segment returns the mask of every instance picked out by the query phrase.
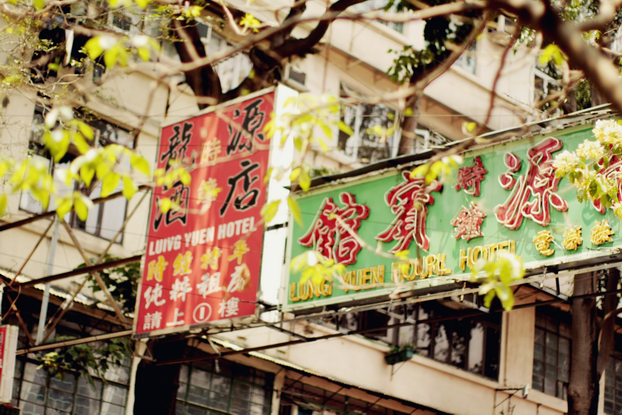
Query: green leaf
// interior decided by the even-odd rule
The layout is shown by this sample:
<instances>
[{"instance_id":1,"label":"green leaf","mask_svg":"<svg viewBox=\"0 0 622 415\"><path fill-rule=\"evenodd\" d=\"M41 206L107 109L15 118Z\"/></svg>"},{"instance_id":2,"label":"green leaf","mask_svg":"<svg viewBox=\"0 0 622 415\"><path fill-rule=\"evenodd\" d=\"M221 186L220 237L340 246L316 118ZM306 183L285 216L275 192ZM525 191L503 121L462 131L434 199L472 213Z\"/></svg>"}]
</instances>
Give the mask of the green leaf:
<instances>
[{"instance_id":1,"label":"green leaf","mask_svg":"<svg viewBox=\"0 0 622 415\"><path fill-rule=\"evenodd\" d=\"M541 65L547 65L552 59L556 65L560 67L567 58L566 57L558 46L554 44L549 44L542 52L541 56L539 61Z\"/></svg>"},{"instance_id":2,"label":"green leaf","mask_svg":"<svg viewBox=\"0 0 622 415\"><path fill-rule=\"evenodd\" d=\"M331 139L333 135L332 130L329 126L324 123L321 123L320 125L323 131L327 138Z\"/></svg>"},{"instance_id":3,"label":"green leaf","mask_svg":"<svg viewBox=\"0 0 622 415\"><path fill-rule=\"evenodd\" d=\"M486 308L490 308L492 300L493 300L495 296L495 292L494 290L490 290L486 295L484 299L484 304Z\"/></svg>"},{"instance_id":4,"label":"green leaf","mask_svg":"<svg viewBox=\"0 0 622 415\"><path fill-rule=\"evenodd\" d=\"M419 166L414 169L411 174L411 177L418 178L422 178L427 175L428 172L430 168L430 167L427 163Z\"/></svg>"},{"instance_id":5,"label":"green leaf","mask_svg":"<svg viewBox=\"0 0 622 415\"><path fill-rule=\"evenodd\" d=\"M65 215L71 211L73 204L73 200L70 198L65 198L61 202L56 209L57 215L62 219Z\"/></svg>"},{"instance_id":6,"label":"green leaf","mask_svg":"<svg viewBox=\"0 0 622 415\"><path fill-rule=\"evenodd\" d=\"M88 140L93 140L94 136L94 133L91 127L87 124L81 121L77 121L77 124L80 131Z\"/></svg>"},{"instance_id":7,"label":"green leaf","mask_svg":"<svg viewBox=\"0 0 622 415\"><path fill-rule=\"evenodd\" d=\"M300 176L298 180L298 183L303 190L303 191L307 191L310 187L311 183L311 178L309 174L309 167L304 165L303 164L301 171Z\"/></svg>"},{"instance_id":8,"label":"green leaf","mask_svg":"<svg viewBox=\"0 0 622 415\"><path fill-rule=\"evenodd\" d=\"M79 197L75 199L74 204L74 208L77 215L82 221L86 221L86 220L88 216L88 208L86 204L82 198Z\"/></svg>"},{"instance_id":9,"label":"green leaf","mask_svg":"<svg viewBox=\"0 0 622 415\"><path fill-rule=\"evenodd\" d=\"M78 150L81 154L85 154L86 153L90 150L90 146L89 145L86 141L81 133L77 132L75 133L74 133L72 138L74 143L78 149Z\"/></svg>"},{"instance_id":10,"label":"green leaf","mask_svg":"<svg viewBox=\"0 0 622 415\"><path fill-rule=\"evenodd\" d=\"M149 61L150 57L150 52L148 48L146 47L141 47L136 49L139 56L142 60L146 62Z\"/></svg>"},{"instance_id":11,"label":"green leaf","mask_svg":"<svg viewBox=\"0 0 622 415\"><path fill-rule=\"evenodd\" d=\"M4 215L8 204L7 194L3 194L1 195L0 196L0 217Z\"/></svg>"},{"instance_id":12,"label":"green leaf","mask_svg":"<svg viewBox=\"0 0 622 415\"><path fill-rule=\"evenodd\" d=\"M124 197L128 200L130 200L136 192L137 191L137 187L133 181L129 176L124 175L123 178L123 193Z\"/></svg>"},{"instance_id":13,"label":"green leaf","mask_svg":"<svg viewBox=\"0 0 622 415\"><path fill-rule=\"evenodd\" d=\"M148 177L152 176L151 175L151 171L150 166L148 162L143 156L135 154L133 154L130 161L131 166L144 175Z\"/></svg>"},{"instance_id":14,"label":"green leaf","mask_svg":"<svg viewBox=\"0 0 622 415\"><path fill-rule=\"evenodd\" d=\"M118 57L119 57L119 48L116 46L108 50L104 55L104 61L107 68L112 68L116 65Z\"/></svg>"},{"instance_id":15,"label":"green leaf","mask_svg":"<svg viewBox=\"0 0 622 415\"><path fill-rule=\"evenodd\" d=\"M101 163L97 163L96 170L97 177L102 180L108 173L111 169L109 165L108 164L104 162L99 162Z\"/></svg>"},{"instance_id":16,"label":"green leaf","mask_svg":"<svg viewBox=\"0 0 622 415\"><path fill-rule=\"evenodd\" d=\"M475 122L464 122L463 125L463 130L467 132L467 133L471 133L474 132L476 127L477 127L477 123Z\"/></svg>"},{"instance_id":17,"label":"green leaf","mask_svg":"<svg viewBox=\"0 0 622 415\"><path fill-rule=\"evenodd\" d=\"M328 147L324 141L325 140L320 139L316 140L318 141L322 149L325 153L327 153L329 152L329 148Z\"/></svg>"},{"instance_id":18,"label":"green leaf","mask_svg":"<svg viewBox=\"0 0 622 415\"><path fill-rule=\"evenodd\" d=\"M163 212L161 213L166 213L171 209L172 205L172 201L168 198L164 198L159 201L160 205L160 210Z\"/></svg>"},{"instance_id":19,"label":"green leaf","mask_svg":"<svg viewBox=\"0 0 622 415\"><path fill-rule=\"evenodd\" d=\"M288 196L287 202L290 209L296 222L302 227L304 226L303 223L301 211L300 207L298 203L292 196Z\"/></svg>"},{"instance_id":20,"label":"green leaf","mask_svg":"<svg viewBox=\"0 0 622 415\"><path fill-rule=\"evenodd\" d=\"M267 224L273 220L277 213L281 200L276 200L264 205L261 211L261 216L265 218L265 223Z\"/></svg>"},{"instance_id":21,"label":"green leaf","mask_svg":"<svg viewBox=\"0 0 622 415\"><path fill-rule=\"evenodd\" d=\"M94 178L95 170L87 163L85 163L82 167L80 171L80 175L84 182L87 186L90 186L93 176Z\"/></svg>"},{"instance_id":22,"label":"green leaf","mask_svg":"<svg viewBox=\"0 0 622 415\"><path fill-rule=\"evenodd\" d=\"M86 43L84 47L88 54L90 59L93 60L99 57L104 51L104 50L100 43L100 37L95 37L86 42Z\"/></svg>"},{"instance_id":23,"label":"green leaf","mask_svg":"<svg viewBox=\"0 0 622 415\"><path fill-rule=\"evenodd\" d=\"M180 179L183 184L187 186L190 185L191 181L191 175L183 169L180 169Z\"/></svg>"},{"instance_id":24,"label":"green leaf","mask_svg":"<svg viewBox=\"0 0 622 415\"><path fill-rule=\"evenodd\" d=\"M294 182L299 176L301 171L301 168L299 167L295 167L290 174L290 181Z\"/></svg>"},{"instance_id":25,"label":"green leaf","mask_svg":"<svg viewBox=\"0 0 622 415\"><path fill-rule=\"evenodd\" d=\"M135 0L136 4L144 10L151 2L151 0Z\"/></svg>"},{"instance_id":26,"label":"green leaf","mask_svg":"<svg viewBox=\"0 0 622 415\"><path fill-rule=\"evenodd\" d=\"M102 185L101 196L105 197L109 195L114 192L121 178L119 174L111 171L102 181Z\"/></svg>"},{"instance_id":27,"label":"green leaf","mask_svg":"<svg viewBox=\"0 0 622 415\"><path fill-rule=\"evenodd\" d=\"M302 152L303 142L302 138L301 138L297 136L297 137L294 138L294 145L296 149L300 152Z\"/></svg>"},{"instance_id":28,"label":"green leaf","mask_svg":"<svg viewBox=\"0 0 622 415\"><path fill-rule=\"evenodd\" d=\"M33 0L33 4L36 9L39 10L43 9L45 6L45 1L43 0Z\"/></svg>"},{"instance_id":29,"label":"green leaf","mask_svg":"<svg viewBox=\"0 0 622 415\"><path fill-rule=\"evenodd\" d=\"M338 124L338 128L343 132L349 135L353 135L354 133L354 131L346 124L342 121L339 121Z\"/></svg>"},{"instance_id":30,"label":"green leaf","mask_svg":"<svg viewBox=\"0 0 622 415\"><path fill-rule=\"evenodd\" d=\"M307 267L303 272L300 278L300 279L299 283L302 285L306 283L309 280L315 275L317 271L315 267Z\"/></svg>"}]
</instances>

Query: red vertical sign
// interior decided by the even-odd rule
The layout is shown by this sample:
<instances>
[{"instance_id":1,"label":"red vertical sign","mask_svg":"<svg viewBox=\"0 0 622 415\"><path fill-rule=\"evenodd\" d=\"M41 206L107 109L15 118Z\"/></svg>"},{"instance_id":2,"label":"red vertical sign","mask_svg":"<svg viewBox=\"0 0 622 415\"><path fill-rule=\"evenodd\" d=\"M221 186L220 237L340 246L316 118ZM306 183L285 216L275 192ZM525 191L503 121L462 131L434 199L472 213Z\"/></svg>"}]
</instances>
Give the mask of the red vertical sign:
<instances>
[{"instance_id":1,"label":"red vertical sign","mask_svg":"<svg viewBox=\"0 0 622 415\"><path fill-rule=\"evenodd\" d=\"M5 345L7 338L7 332L8 326L0 326L0 379L2 379L2 377L3 373L6 377L6 371L4 370L5 356ZM10 372L9 376L14 376Z\"/></svg>"},{"instance_id":2,"label":"red vertical sign","mask_svg":"<svg viewBox=\"0 0 622 415\"><path fill-rule=\"evenodd\" d=\"M264 95L162 128L157 156L157 168L169 170L179 168L170 162L177 159L189 171L191 180L178 180L168 185L156 186L152 200L143 274L135 321L135 333L137 337L183 331L219 320L225 320L253 315L255 311L259 279L263 234L260 212L266 200L267 186L264 181L269 161L269 141L265 138L263 130L273 110L274 92ZM167 197L181 208L161 212L159 201Z\"/></svg>"}]
</instances>

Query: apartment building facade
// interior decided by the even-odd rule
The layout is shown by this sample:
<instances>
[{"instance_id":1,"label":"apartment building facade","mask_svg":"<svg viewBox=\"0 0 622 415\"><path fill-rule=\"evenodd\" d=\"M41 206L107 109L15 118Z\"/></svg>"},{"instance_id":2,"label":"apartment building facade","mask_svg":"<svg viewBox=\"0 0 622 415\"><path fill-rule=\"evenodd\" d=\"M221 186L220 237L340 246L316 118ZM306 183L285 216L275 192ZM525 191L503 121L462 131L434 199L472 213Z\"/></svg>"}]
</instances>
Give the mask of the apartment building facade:
<instances>
[{"instance_id":1,"label":"apartment building facade","mask_svg":"<svg viewBox=\"0 0 622 415\"><path fill-rule=\"evenodd\" d=\"M509 313L494 309L482 311L479 299L441 298L423 302L354 306L352 310L333 310L309 316L295 312L282 315L282 325L272 310L287 297L280 276L289 273L283 265L290 218L284 210L265 234L264 264L261 286L265 326L189 338L188 347L198 357L182 364L177 397L177 414L309 414L313 413L428 414L550 414L566 412L565 391L568 380L568 306L534 307L535 302L557 299L569 294L534 285L524 285L517 294L517 309ZM19 318L13 313L5 322L26 326L29 334L21 329L12 405L24 414L138 414L133 402L138 362L150 355L144 342L137 342L135 356L89 384L86 377L68 373L63 379L46 376L32 348L41 326L41 304L49 293L47 317L64 316L49 338L100 336L101 347L112 339L105 336L130 330L115 319L103 293L88 288L76 294L85 276L77 275L46 285L30 281L71 271L85 261L66 228L52 221L51 216L3 231L0 240L0 267L6 280L16 278L21 292L5 290L3 316L14 304L21 312ZM409 44L422 45L422 23L414 21L401 24L344 20L335 22L320 53L288 62L276 93L284 97L306 92L346 97L377 97L399 90L385 75L394 58L387 50L398 50ZM56 77L75 76L80 87L95 90L94 98L82 104L99 145L118 144L136 149L154 164L161 125L183 120L199 111L195 101L182 79L173 93L140 73L118 74L98 68L84 74L62 64ZM415 154L463 138L462 123L486 120L492 81L508 36L503 27L479 39L474 49L427 88L422 100L418 136L421 140L405 153ZM105 251L121 259L144 254L149 198L143 189L129 201L117 197L95 205L85 222L70 212L64 219L87 256L94 257ZM331 173L348 171L397 156L400 143L399 128L385 143L367 129L373 125L391 126L399 117L399 109L389 102L351 106L340 115L355 133L351 138L334 132L326 153L315 147L306 161ZM28 154L55 169L72 160L71 154L53 165L41 149L41 125L47 113L35 93L17 90L8 95L2 114L5 124L0 137L1 150L19 160ZM499 130L526 123L533 115L528 105L534 102L534 51L521 50L511 58L498 89L497 105L486 129ZM234 32L212 22L206 14L199 27L207 51L221 51L240 40ZM250 71L249 58L241 52L216 65L224 91L236 86ZM26 193L10 196L5 225L43 214L43 208ZM139 32L141 17L130 11L111 14L111 26L131 36ZM601 395L603 413L616 413L615 376L617 362L607 372ZM415 345L416 355L395 365L386 364L385 355L405 344ZM57 180L67 191L84 190L94 199L101 195L101 184L78 190ZM275 16L255 11L268 4L255 2L256 9L248 10L269 23ZM175 58L174 48L165 42L162 53ZM321 11L321 2L314 2L308 13ZM141 64L156 69L163 63L155 61ZM526 384L531 386L526 400L521 396ZM372 1L360 10L383 5ZM69 299L75 296L74 304L65 311Z\"/></svg>"}]
</instances>

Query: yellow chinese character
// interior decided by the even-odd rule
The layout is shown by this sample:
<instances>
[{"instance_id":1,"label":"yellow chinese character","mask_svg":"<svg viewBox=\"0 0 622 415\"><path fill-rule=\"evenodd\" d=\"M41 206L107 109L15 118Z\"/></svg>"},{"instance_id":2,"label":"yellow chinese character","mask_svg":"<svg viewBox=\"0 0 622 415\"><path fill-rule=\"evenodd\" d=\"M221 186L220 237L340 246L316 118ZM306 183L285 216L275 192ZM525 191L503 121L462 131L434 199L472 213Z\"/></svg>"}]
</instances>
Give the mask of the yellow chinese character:
<instances>
[{"instance_id":1,"label":"yellow chinese character","mask_svg":"<svg viewBox=\"0 0 622 415\"><path fill-rule=\"evenodd\" d=\"M249 252L249 249L247 245L245 240L239 240L241 241L237 241L234 245L234 249L233 254L228 257L228 260L231 261L237 257L237 261L238 265L242 263L242 257L245 253Z\"/></svg>"},{"instance_id":2,"label":"yellow chinese character","mask_svg":"<svg viewBox=\"0 0 622 415\"><path fill-rule=\"evenodd\" d=\"M221 251L219 247L214 247L211 253L208 248L205 253L201 257L201 269L207 270L209 265L210 269L217 270L218 268L218 260L221 255Z\"/></svg>"},{"instance_id":3,"label":"yellow chinese character","mask_svg":"<svg viewBox=\"0 0 622 415\"><path fill-rule=\"evenodd\" d=\"M221 145L219 140L215 137L210 141L203 142L201 158L201 163L208 163L216 161L221 152Z\"/></svg>"},{"instance_id":4,"label":"yellow chinese character","mask_svg":"<svg viewBox=\"0 0 622 415\"><path fill-rule=\"evenodd\" d=\"M591 235L590 239L593 244L597 246L607 242L612 242L612 238L610 236L615 233L611 228L607 220L603 220L602 223L597 221L595 226L591 229Z\"/></svg>"},{"instance_id":5,"label":"yellow chinese character","mask_svg":"<svg viewBox=\"0 0 622 415\"><path fill-rule=\"evenodd\" d=\"M193 271L189 268L193 258L191 251L187 251L183 256L180 252L173 263L174 269L173 276L189 274Z\"/></svg>"},{"instance_id":6,"label":"yellow chinese character","mask_svg":"<svg viewBox=\"0 0 622 415\"><path fill-rule=\"evenodd\" d=\"M549 256L553 255L556 250L550 248L550 244L554 241L554 237L549 230L543 230L539 232L533 239L536 248L542 255Z\"/></svg>"},{"instance_id":7,"label":"yellow chinese character","mask_svg":"<svg viewBox=\"0 0 622 415\"><path fill-rule=\"evenodd\" d=\"M569 228L563 233L564 239L562 243L563 247L567 250L577 250L578 246L582 244L583 240L582 237L581 226L578 226Z\"/></svg>"},{"instance_id":8,"label":"yellow chinese character","mask_svg":"<svg viewBox=\"0 0 622 415\"><path fill-rule=\"evenodd\" d=\"M165 261L164 257L160 255L157 260L153 260L149 262L148 266L148 270L147 281L154 279L161 282L163 278L163 274L166 269L168 262Z\"/></svg>"},{"instance_id":9,"label":"yellow chinese character","mask_svg":"<svg viewBox=\"0 0 622 415\"><path fill-rule=\"evenodd\" d=\"M201 213L206 213L211 206L212 202L216 200L222 188L218 187L216 179L210 178L206 181L202 181L198 189L197 197L200 205L201 203Z\"/></svg>"}]
</instances>

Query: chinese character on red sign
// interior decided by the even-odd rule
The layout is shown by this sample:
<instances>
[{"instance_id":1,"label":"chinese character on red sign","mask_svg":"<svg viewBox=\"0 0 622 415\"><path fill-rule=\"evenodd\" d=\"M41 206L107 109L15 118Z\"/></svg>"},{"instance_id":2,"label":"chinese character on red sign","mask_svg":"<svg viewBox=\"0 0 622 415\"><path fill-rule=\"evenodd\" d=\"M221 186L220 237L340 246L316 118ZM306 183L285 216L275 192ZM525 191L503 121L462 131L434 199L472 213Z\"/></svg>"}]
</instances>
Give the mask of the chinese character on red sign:
<instances>
[{"instance_id":1,"label":"chinese character on red sign","mask_svg":"<svg viewBox=\"0 0 622 415\"><path fill-rule=\"evenodd\" d=\"M527 172L518 178L514 176L521 168L521 160L515 155L509 152L505 154L505 161L508 171L499 176L500 183L503 188L512 192L504 204L495 206L495 216L500 223L510 229L519 229L524 216L543 226L547 226L551 221L550 205L559 211L567 211L568 207L567 202L556 193L560 179L555 176L555 170L552 164L553 158L552 153L562 148L562 142L555 138L549 138L530 148L527 152Z\"/></svg>"},{"instance_id":2,"label":"chinese character on red sign","mask_svg":"<svg viewBox=\"0 0 622 415\"><path fill-rule=\"evenodd\" d=\"M425 179L412 177L410 170L402 173L403 182L392 188L385 195L385 201L390 208L395 217L387 229L377 236L376 239L383 242L398 241L389 251L393 253L408 250L413 239L419 247L427 251L429 247L429 241L426 231L426 219L428 211L428 205L434 204L434 198L430 195L430 191L438 191L442 187L438 182L434 181L426 188Z\"/></svg>"},{"instance_id":3,"label":"chinese character on red sign","mask_svg":"<svg viewBox=\"0 0 622 415\"><path fill-rule=\"evenodd\" d=\"M338 221L333 215L339 217L352 232L356 232L360 226L361 221L369 217L369 207L357 203L354 195L345 192L340 194L341 203L345 206L340 208L334 204L332 198L325 198L319 210L314 222L305 235L297 241L305 247L311 247L327 259L331 259L340 264L350 265L356 262L356 258L361 246L356 239L347 229L340 225Z\"/></svg>"},{"instance_id":4,"label":"chinese character on red sign","mask_svg":"<svg viewBox=\"0 0 622 415\"><path fill-rule=\"evenodd\" d=\"M270 93L162 128L157 158L158 168L167 169L171 166L187 166L191 177L189 185L179 181L169 187L159 186L154 189L141 289L137 309L135 333L137 337L185 330L219 320L248 316L255 314L263 237L263 228L254 226L261 221L261 208L265 204L267 187L264 180L269 160L269 142L264 138L263 129L273 111L274 93ZM162 198L169 198L181 207L162 213L157 204Z\"/></svg>"},{"instance_id":5,"label":"chinese character on red sign","mask_svg":"<svg viewBox=\"0 0 622 415\"><path fill-rule=\"evenodd\" d=\"M480 184L484 179L484 175L488 172L484 167L480 157L475 157L473 165L462 167L458 173L456 190L464 189L465 193L474 196L480 196Z\"/></svg>"}]
</instances>

